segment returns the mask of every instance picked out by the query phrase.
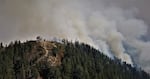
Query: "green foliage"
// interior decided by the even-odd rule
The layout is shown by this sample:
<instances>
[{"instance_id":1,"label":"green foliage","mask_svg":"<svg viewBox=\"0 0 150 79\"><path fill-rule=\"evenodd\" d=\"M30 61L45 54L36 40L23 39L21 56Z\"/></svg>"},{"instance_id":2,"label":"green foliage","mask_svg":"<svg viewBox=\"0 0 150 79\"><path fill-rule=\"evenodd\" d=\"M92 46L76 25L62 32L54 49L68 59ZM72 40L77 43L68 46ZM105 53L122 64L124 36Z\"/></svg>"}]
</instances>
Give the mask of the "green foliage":
<instances>
[{"instance_id":1,"label":"green foliage","mask_svg":"<svg viewBox=\"0 0 150 79\"><path fill-rule=\"evenodd\" d=\"M0 79L38 79L36 78L41 77L44 79L150 79L150 77L147 73L142 70L135 68L128 64L122 62L118 59L116 58L113 60L109 58L103 54L101 52L86 44L77 42L73 43L69 42L66 40L62 40L63 43L59 43L55 42L59 45L57 48L52 49L53 55L56 56L56 53L63 49L64 51L64 56L62 60L61 59L62 64L59 66L54 66L56 67L49 66L47 62L40 62L35 64L35 60L39 59L34 57L30 58L31 51L37 43L35 42L37 41L28 41L24 43L22 43L19 41L15 41L15 43L12 42L11 44L5 47L4 47L1 42L0 47ZM40 48L39 46L39 52L42 52Z\"/></svg>"}]
</instances>

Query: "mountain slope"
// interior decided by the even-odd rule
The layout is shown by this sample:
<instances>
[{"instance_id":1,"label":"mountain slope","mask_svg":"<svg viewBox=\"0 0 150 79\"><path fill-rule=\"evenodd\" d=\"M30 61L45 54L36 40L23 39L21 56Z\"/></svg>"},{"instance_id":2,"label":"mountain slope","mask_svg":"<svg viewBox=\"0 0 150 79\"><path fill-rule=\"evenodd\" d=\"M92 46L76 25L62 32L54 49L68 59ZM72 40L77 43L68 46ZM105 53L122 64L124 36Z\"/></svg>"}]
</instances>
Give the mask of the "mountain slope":
<instances>
[{"instance_id":1,"label":"mountain slope","mask_svg":"<svg viewBox=\"0 0 150 79\"><path fill-rule=\"evenodd\" d=\"M0 79L150 79L150 76L142 70L131 67L131 65L122 62L118 59L113 60L102 54L101 52L86 44L77 42L73 43L69 42L66 40L62 40L62 43L53 41L38 40L34 40L32 41L28 41L24 43L17 41L14 43L10 43L10 45L4 47L1 43L0 48Z\"/></svg>"}]
</instances>

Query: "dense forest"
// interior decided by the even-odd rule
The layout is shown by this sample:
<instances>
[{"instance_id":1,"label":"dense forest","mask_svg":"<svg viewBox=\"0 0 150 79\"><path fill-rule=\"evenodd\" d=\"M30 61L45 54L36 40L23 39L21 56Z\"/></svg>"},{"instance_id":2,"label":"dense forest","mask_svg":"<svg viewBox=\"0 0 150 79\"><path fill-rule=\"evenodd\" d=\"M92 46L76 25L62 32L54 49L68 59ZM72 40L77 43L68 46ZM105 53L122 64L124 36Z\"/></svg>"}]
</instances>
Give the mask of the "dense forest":
<instances>
[{"instance_id":1,"label":"dense forest","mask_svg":"<svg viewBox=\"0 0 150 79\"><path fill-rule=\"evenodd\" d=\"M62 40L62 42L51 41L39 40L30 40L32 41L27 41L23 43L19 41L11 42L9 45L3 46L2 42L0 45L0 79L150 79L150 78L149 74L138 68L133 67L130 65L120 61L120 60L116 58L112 60L112 59L106 56L101 52L88 45L88 44L76 42L73 43L66 40Z\"/></svg>"}]
</instances>

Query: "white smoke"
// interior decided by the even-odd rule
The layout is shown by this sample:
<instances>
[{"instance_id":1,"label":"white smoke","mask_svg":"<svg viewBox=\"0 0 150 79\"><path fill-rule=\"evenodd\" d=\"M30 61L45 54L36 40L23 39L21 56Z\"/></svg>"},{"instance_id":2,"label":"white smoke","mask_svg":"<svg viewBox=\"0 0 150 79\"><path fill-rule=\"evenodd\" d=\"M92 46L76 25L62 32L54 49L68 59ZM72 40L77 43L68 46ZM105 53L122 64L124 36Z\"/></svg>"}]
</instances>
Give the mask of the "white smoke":
<instances>
[{"instance_id":1,"label":"white smoke","mask_svg":"<svg viewBox=\"0 0 150 79\"><path fill-rule=\"evenodd\" d=\"M138 11L138 9L134 8L135 7L128 9L130 8L125 9L117 5L109 4L109 0L103 1L105 0L91 0L93 1L87 0L0 0L0 40L7 42L11 40L20 39L22 40L31 39L38 35L43 36L48 38L53 36L61 38L66 38L70 40L79 40L79 41L87 43L97 48L110 57L113 57L113 55L117 57L123 61L125 61L130 64L132 64L131 56L126 53L122 43L124 41L128 42L131 46L135 47L139 52L140 50L140 55L139 60L136 61L139 63L146 71L146 69L150 69L149 67L150 65L145 63L150 60L147 56L149 51L150 44L148 43L143 42L137 39L142 35L145 35L147 31L147 26L144 22L144 21L136 18L135 16ZM147 57L146 59L144 58Z\"/></svg>"}]
</instances>

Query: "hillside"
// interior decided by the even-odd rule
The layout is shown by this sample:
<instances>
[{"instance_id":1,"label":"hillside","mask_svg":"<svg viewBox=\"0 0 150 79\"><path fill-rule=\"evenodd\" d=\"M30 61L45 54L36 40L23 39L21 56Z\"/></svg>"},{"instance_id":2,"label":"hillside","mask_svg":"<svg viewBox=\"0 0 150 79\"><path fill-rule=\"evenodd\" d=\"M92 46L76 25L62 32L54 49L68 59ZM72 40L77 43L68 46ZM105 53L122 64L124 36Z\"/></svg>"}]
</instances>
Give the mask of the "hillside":
<instances>
[{"instance_id":1,"label":"hillside","mask_svg":"<svg viewBox=\"0 0 150 79\"><path fill-rule=\"evenodd\" d=\"M130 65L120 61L119 59L115 59L113 60L102 54L101 52L86 44L77 42L73 43L66 40L62 40L62 42L51 41L39 40L33 40L31 41L27 41L23 43L19 41L14 42L11 43L7 46L0 45L0 79L150 79L150 77L147 73L140 69L135 68Z\"/></svg>"}]
</instances>

